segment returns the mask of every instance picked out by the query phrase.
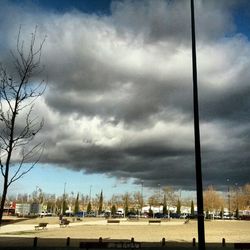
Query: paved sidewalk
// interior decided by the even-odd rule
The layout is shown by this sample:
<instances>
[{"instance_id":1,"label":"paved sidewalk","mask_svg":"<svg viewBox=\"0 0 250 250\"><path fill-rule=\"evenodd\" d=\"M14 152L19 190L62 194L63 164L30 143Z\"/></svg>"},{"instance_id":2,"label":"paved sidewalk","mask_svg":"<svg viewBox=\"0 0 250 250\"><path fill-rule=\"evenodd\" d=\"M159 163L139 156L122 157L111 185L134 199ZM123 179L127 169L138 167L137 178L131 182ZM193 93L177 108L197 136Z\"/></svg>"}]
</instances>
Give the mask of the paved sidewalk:
<instances>
[{"instance_id":1,"label":"paved sidewalk","mask_svg":"<svg viewBox=\"0 0 250 250\"><path fill-rule=\"evenodd\" d=\"M35 231L35 226L39 225L37 224L18 224L12 223L14 224L9 224L1 226L0 229L0 234L15 232L26 231ZM106 222L104 221L88 221L84 222L72 222L68 225L71 227L73 226L88 225L98 224L99 225L104 224L105 226ZM59 228L60 228L59 222L58 224L48 224L47 227L48 229Z\"/></svg>"},{"instance_id":2,"label":"paved sidewalk","mask_svg":"<svg viewBox=\"0 0 250 250\"><path fill-rule=\"evenodd\" d=\"M27 231L34 231L36 226L39 224L19 224L11 223L13 224L2 225L4 226L0 227L0 238L2 234L14 232ZM102 220L87 221L71 222L70 222L69 226L72 227L84 225L108 225L107 221L102 219ZM137 221L129 221L126 219L120 219L120 221L119 225L148 225L148 222L144 221L141 222ZM163 225L167 225L171 226L172 225L179 225L184 223L182 222L164 222L160 223ZM48 224L47 227L48 229L59 228L60 228L59 222L58 224Z\"/></svg>"}]
</instances>

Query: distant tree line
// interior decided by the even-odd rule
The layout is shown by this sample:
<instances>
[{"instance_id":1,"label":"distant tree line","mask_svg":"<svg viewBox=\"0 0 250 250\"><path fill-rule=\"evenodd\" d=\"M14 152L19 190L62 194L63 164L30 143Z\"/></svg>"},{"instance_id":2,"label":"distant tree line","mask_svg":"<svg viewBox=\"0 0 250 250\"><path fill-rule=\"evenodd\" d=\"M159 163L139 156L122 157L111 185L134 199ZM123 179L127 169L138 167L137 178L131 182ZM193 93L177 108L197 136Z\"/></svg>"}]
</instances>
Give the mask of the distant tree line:
<instances>
[{"instance_id":1,"label":"distant tree line","mask_svg":"<svg viewBox=\"0 0 250 250\"><path fill-rule=\"evenodd\" d=\"M13 195L8 197L6 204L7 207L10 202L23 203L39 203L44 205L48 211L59 214L63 211L70 210L75 213L82 211L93 212L100 214L105 210L109 210L114 214L118 208L123 208L126 216L129 212L137 213L141 212L142 204L152 207L162 206L164 215L165 214L169 213L168 208L171 207L176 207L176 213L181 213L181 206L190 207L191 214L194 214L195 206L195 200L192 198L182 198L179 192L175 191L172 187L167 186L156 192L152 195L145 199L140 192L120 194L114 194L110 199L105 199L103 191L91 198L87 195L71 192L61 196L57 196L54 194L46 194L39 188L30 194L18 194L15 198ZM215 190L213 186L209 186L204 192L204 208L205 212L219 212L225 208L227 208L230 201L230 211L235 212L246 209L250 209L250 184L245 184L247 185L230 188L229 192L223 193Z\"/></svg>"}]
</instances>

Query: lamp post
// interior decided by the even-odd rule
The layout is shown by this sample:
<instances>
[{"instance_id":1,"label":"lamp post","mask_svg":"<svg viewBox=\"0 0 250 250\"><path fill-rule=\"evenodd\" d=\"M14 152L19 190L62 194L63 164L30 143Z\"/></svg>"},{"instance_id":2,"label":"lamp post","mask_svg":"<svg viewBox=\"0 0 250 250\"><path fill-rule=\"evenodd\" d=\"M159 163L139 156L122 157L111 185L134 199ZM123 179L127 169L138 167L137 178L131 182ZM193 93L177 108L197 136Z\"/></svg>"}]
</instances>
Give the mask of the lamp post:
<instances>
[{"instance_id":1,"label":"lamp post","mask_svg":"<svg viewBox=\"0 0 250 250\"><path fill-rule=\"evenodd\" d=\"M238 183L235 183L236 193L236 211L235 215L238 220L239 217L239 206L238 202L239 204L238 199Z\"/></svg>"},{"instance_id":2,"label":"lamp post","mask_svg":"<svg viewBox=\"0 0 250 250\"><path fill-rule=\"evenodd\" d=\"M202 172L201 163L201 157L200 140L199 117L198 93L197 75L197 71L196 48L195 25L194 1L195 0L190 0L191 14L191 24L192 46L192 58L193 80L193 101L194 123L194 128L195 150L195 156L196 178L196 185L197 199L198 221L198 244L199 250L205 250L205 236L204 219L203 196Z\"/></svg>"},{"instance_id":3,"label":"lamp post","mask_svg":"<svg viewBox=\"0 0 250 250\"><path fill-rule=\"evenodd\" d=\"M144 182L142 179L141 184L141 212L142 214L143 202L144 204L143 195L143 188Z\"/></svg>"},{"instance_id":4,"label":"lamp post","mask_svg":"<svg viewBox=\"0 0 250 250\"><path fill-rule=\"evenodd\" d=\"M161 199L160 195L161 196L160 188L160 184L158 184L158 199L159 207L159 211L158 212L160 213Z\"/></svg>"},{"instance_id":5,"label":"lamp post","mask_svg":"<svg viewBox=\"0 0 250 250\"><path fill-rule=\"evenodd\" d=\"M92 185L90 185L89 197L89 201L91 204L91 195Z\"/></svg>"},{"instance_id":6,"label":"lamp post","mask_svg":"<svg viewBox=\"0 0 250 250\"><path fill-rule=\"evenodd\" d=\"M230 185L229 184L230 180L228 177L227 181L228 185L227 184L228 188L228 191L227 189L228 195L228 214L230 218L231 205L230 202L231 204L230 199Z\"/></svg>"},{"instance_id":7,"label":"lamp post","mask_svg":"<svg viewBox=\"0 0 250 250\"><path fill-rule=\"evenodd\" d=\"M66 209L66 181L64 184L64 191L63 196L62 209L61 214L63 215L65 213Z\"/></svg>"}]
</instances>

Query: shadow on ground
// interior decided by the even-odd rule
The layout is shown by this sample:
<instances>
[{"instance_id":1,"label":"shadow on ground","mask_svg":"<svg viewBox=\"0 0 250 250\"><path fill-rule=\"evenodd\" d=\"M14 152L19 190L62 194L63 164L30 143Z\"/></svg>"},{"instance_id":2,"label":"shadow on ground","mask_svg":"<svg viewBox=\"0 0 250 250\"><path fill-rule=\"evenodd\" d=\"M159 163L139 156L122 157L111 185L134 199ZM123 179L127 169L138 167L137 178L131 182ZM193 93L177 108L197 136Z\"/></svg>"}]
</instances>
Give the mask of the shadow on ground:
<instances>
[{"instance_id":1,"label":"shadow on ground","mask_svg":"<svg viewBox=\"0 0 250 250\"><path fill-rule=\"evenodd\" d=\"M32 238L10 237L0 237L0 248L7 250L13 250L17 249L24 250L32 249L45 250L75 249L79 249L80 242L98 242L98 240L89 239L69 238L65 239L51 238ZM198 249L198 245L191 242L168 242L170 241L162 242L140 242L140 244L120 244L121 242L130 243L132 240L120 240L118 239L114 240L106 239L102 239L103 242L108 242L105 248L108 249L124 249L122 248L131 249L144 248L149 250L154 249L161 249L165 248L169 250L176 249ZM224 246L220 243L207 243L206 248L211 250L216 249L220 249L229 250L234 249L233 243L228 243ZM93 246L88 249L101 249L103 247ZM83 247L82 249L87 249L87 247Z\"/></svg>"}]
</instances>

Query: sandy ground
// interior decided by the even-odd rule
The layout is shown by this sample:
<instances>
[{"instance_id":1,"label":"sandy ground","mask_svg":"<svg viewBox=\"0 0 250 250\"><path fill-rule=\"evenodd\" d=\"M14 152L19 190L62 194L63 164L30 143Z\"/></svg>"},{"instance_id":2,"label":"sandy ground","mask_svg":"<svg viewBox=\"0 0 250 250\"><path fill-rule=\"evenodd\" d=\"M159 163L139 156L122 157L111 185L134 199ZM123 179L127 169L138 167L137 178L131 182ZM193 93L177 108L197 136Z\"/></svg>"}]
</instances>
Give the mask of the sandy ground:
<instances>
[{"instance_id":1,"label":"sandy ground","mask_svg":"<svg viewBox=\"0 0 250 250\"><path fill-rule=\"evenodd\" d=\"M47 244L54 245L57 239L61 239L61 244L65 245L65 239L70 236L72 244L79 245L79 241L88 240L96 240L101 237L105 240L129 240L133 237L135 241L144 242L161 242L162 238L165 238L168 243L173 242L186 243L192 245L192 238L198 238L197 233L197 221L190 221L185 224L183 220L178 220L162 221L161 224L149 224L147 219L136 221L121 220L119 224L108 224L106 220L101 218L85 218L79 222L71 222L69 226L70 227L60 228L58 222L59 222L58 218L52 218L47 217L29 220L19 221L15 223L5 225L0 228L0 246L5 246L16 245L18 241L25 245L27 243L28 245L32 244L34 237L38 237L40 244L46 241ZM227 243L242 242L250 242L250 221L205 221L206 242L211 243L221 243L224 237ZM35 230L34 226L40 222L48 222L48 230Z\"/></svg>"}]
</instances>

